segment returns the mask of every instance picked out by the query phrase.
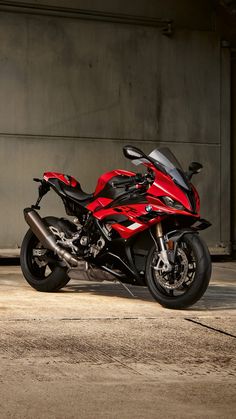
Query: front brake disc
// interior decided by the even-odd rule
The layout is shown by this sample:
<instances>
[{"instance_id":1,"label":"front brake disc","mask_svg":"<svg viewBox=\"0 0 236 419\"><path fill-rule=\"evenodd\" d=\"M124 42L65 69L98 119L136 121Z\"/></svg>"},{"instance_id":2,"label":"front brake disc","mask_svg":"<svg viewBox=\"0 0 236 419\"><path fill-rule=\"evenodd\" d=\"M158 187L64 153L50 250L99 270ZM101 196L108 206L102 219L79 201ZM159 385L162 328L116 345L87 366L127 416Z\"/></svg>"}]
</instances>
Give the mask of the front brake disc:
<instances>
[{"instance_id":1,"label":"front brake disc","mask_svg":"<svg viewBox=\"0 0 236 419\"><path fill-rule=\"evenodd\" d=\"M158 270L154 270L154 272L155 278L162 287L169 290L178 289L184 282L188 280L188 268L189 266L188 259L184 251L180 248L178 248L176 257L177 261L178 262L173 265L173 267L172 271L167 273L166 271L162 270L160 264Z\"/></svg>"}]
</instances>

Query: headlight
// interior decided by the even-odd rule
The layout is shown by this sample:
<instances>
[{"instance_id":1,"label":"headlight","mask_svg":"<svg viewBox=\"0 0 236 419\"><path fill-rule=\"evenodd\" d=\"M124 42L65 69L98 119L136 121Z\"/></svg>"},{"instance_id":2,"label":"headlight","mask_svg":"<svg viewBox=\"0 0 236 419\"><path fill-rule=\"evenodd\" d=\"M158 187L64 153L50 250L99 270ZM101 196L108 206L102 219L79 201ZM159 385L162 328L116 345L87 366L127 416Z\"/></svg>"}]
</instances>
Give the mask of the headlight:
<instances>
[{"instance_id":1,"label":"headlight","mask_svg":"<svg viewBox=\"0 0 236 419\"><path fill-rule=\"evenodd\" d=\"M174 208L178 210L185 210L184 206L180 203L167 196L164 196L161 198L165 204L169 207Z\"/></svg>"}]
</instances>

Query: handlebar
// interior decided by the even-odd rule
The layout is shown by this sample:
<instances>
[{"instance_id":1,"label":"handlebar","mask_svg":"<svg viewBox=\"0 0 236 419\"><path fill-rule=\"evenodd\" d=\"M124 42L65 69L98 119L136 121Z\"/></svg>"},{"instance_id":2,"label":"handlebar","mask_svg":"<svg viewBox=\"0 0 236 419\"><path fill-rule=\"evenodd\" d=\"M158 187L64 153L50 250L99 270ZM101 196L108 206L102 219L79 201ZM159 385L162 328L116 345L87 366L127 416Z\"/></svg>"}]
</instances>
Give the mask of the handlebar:
<instances>
[{"instance_id":1,"label":"handlebar","mask_svg":"<svg viewBox=\"0 0 236 419\"><path fill-rule=\"evenodd\" d=\"M133 176L117 182L112 182L112 187L114 187L114 188L126 186L134 184L134 182L135 176Z\"/></svg>"},{"instance_id":2,"label":"handlebar","mask_svg":"<svg viewBox=\"0 0 236 419\"><path fill-rule=\"evenodd\" d=\"M150 179L147 177L151 175L142 175L141 173L137 173L135 176L131 176L126 179L116 182L112 182L112 187L117 188L126 186L127 187L139 184L145 184L150 183Z\"/></svg>"}]
</instances>

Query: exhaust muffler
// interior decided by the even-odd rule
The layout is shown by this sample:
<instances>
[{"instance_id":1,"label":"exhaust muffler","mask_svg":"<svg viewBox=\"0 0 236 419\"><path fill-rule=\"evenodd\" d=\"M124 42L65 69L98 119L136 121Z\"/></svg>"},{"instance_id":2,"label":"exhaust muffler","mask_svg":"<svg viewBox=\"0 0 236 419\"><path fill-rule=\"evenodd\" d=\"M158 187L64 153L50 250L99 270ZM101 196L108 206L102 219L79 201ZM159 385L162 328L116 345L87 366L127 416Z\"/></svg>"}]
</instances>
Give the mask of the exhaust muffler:
<instances>
[{"instance_id":1,"label":"exhaust muffler","mask_svg":"<svg viewBox=\"0 0 236 419\"><path fill-rule=\"evenodd\" d=\"M37 212L31 208L25 208L24 211L24 216L27 223L35 235L43 245L46 249L51 250L56 254L63 259L70 265L76 267L80 262L67 251L57 244L56 240L53 234L49 229L47 225Z\"/></svg>"}]
</instances>

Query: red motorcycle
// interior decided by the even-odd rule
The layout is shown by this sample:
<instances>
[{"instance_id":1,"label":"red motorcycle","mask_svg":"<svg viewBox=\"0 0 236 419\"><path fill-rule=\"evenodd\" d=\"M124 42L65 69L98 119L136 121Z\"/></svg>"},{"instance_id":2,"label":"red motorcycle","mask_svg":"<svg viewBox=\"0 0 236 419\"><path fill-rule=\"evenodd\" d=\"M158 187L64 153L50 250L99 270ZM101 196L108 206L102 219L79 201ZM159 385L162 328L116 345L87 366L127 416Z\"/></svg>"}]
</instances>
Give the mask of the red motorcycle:
<instances>
[{"instance_id":1,"label":"red motorcycle","mask_svg":"<svg viewBox=\"0 0 236 419\"><path fill-rule=\"evenodd\" d=\"M90 278L96 279L97 273L103 271L104 279L107 279L106 272L113 280L116 278L123 283L147 285L154 298L163 306L174 309L181 309L193 304L201 298L207 288L211 274L211 260L207 246L200 237L198 232L210 226L209 222L199 217L200 202L198 194L191 182L192 175L199 172L203 166L196 162L191 163L188 172L184 172L179 163L168 148L156 149L148 156L134 146L124 146L123 151L125 156L137 165L142 163L146 168L145 174L121 170L115 170L104 174L99 178L95 192L91 195L83 192L79 183L74 177L54 172L46 172L42 179L33 179L39 183L39 196L36 204L24 210L25 219L30 227L24 238L21 249L21 265L24 276L30 285L39 291L49 292L58 290L66 285L70 279L69 275L70 269L77 269L83 264L86 268ZM41 218L38 212L41 199L52 188L63 200L67 215L74 217L73 221L65 218L47 217Z\"/></svg>"}]
</instances>

